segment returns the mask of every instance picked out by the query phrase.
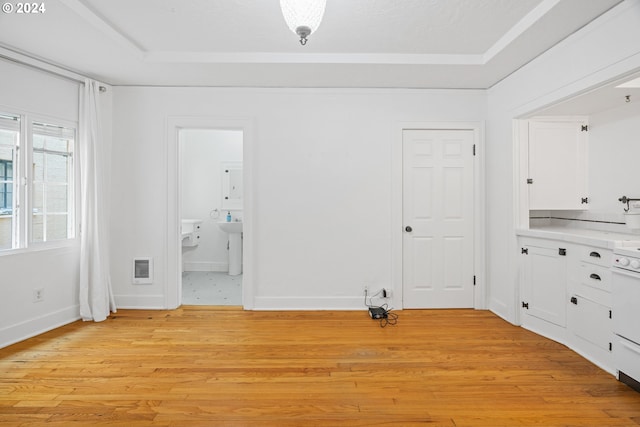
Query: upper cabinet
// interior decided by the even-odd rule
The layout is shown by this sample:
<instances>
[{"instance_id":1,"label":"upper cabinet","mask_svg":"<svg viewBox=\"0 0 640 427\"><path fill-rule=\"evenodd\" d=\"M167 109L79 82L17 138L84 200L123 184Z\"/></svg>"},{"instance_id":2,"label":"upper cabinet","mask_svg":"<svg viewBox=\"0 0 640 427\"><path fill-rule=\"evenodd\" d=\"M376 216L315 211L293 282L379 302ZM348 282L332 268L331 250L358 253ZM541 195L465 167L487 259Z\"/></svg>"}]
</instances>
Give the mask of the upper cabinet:
<instances>
[{"instance_id":1,"label":"upper cabinet","mask_svg":"<svg viewBox=\"0 0 640 427\"><path fill-rule=\"evenodd\" d=\"M242 162L221 162L222 180L222 203L221 205L223 210L239 210L243 209L243 169Z\"/></svg>"},{"instance_id":2,"label":"upper cabinet","mask_svg":"<svg viewBox=\"0 0 640 427\"><path fill-rule=\"evenodd\" d=\"M588 207L587 176L588 124L585 119L566 119L543 118L528 120L528 174L527 178L529 198L529 210L584 210Z\"/></svg>"}]
</instances>

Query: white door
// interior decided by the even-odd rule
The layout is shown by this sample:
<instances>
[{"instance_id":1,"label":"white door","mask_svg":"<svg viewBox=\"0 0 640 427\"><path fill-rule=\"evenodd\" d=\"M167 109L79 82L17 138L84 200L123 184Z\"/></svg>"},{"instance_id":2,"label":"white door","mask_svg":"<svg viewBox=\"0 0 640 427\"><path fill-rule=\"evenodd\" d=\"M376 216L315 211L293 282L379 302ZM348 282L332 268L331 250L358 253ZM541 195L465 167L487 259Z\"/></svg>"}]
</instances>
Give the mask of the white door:
<instances>
[{"instance_id":1,"label":"white door","mask_svg":"<svg viewBox=\"0 0 640 427\"><path fill-rule=\"evenodd\" d=\"M470 130L403 130L403 308L468 308L474 306L474 270L473 211L474 203L473 180L473 154L474 132Z\"/></svg>"}]
</instances>

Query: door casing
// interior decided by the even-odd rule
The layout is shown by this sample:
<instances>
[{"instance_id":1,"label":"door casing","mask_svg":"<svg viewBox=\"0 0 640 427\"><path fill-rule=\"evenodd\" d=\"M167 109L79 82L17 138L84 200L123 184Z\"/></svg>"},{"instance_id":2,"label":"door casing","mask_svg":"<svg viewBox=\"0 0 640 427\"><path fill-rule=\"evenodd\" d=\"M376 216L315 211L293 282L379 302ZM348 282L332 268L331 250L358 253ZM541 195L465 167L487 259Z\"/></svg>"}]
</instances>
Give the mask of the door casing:
<instances>
[{"instance_id":1,"label":"door casing","mask_svg":"<svg viewBox=\"0 0 640 427\"><path fill-rule=\"evenodd\" d=\"M486 309L487 305L486 278L486 233L484 161L484 122L398 122L392 130L393 139L392 148L392 212L391 225L392 247L392 275L395 309L402 309L403 293L403 213L402 209L403 193L403 131L410 129L439 130L473 130L475 148L474 165L474 199L473 203L474 211L474 270L476 274L476 282L474 296L474 309Z\"/></svg>"},{"instance_id":2,"label":"door casing","mask_svg":"<svg viewBox=\"0 0 640 427\"><path fill-rule=\"evenodd\" d=\"M254 133L255 126L252 119L241 119L210 117L168 117L166 124L166 135L167 205L166 241L165 298L165 308L174 309L181 305L181 296L182 292L179 286L181 282L181 244L180 233L181 213L179 135L180 129L204 129L239 130L243 132L243 178L244 188L243 211L243 274L242 297L244 309L250 310L254 308L254 249L255 245L254 220L256 216L253 189L253 171L254 167L253 146L255 138Z\"/></svg>"}]
</instances>

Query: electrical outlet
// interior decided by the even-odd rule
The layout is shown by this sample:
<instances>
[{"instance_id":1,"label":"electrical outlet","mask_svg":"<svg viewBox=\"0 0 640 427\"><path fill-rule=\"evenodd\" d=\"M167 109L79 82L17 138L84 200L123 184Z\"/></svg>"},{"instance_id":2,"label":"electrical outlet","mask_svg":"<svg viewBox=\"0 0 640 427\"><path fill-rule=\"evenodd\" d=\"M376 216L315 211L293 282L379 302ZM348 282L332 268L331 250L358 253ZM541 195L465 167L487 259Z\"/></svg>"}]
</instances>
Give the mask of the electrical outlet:
<instances>
[{"instance_id":1,"label":"electrical outlet","mask_svg":"<svg viewBox=\"0 0 640 427\"><path fill-rule=\"evenodd\" d=\"M390 289L384 288L383 290L382 297L385 298L391 298L392 294L392 291Z\"/></svg>"},{"instance_id":2,"label":"electrical outlet","mask_svg":"<svg viewBox=\"0 0 640 427\"><path fill-rule=\"evenodd\" d=\"M37 288L33 290L33 302L40 302L44 300L44 288Z\"/></svg>"}]
</instances>

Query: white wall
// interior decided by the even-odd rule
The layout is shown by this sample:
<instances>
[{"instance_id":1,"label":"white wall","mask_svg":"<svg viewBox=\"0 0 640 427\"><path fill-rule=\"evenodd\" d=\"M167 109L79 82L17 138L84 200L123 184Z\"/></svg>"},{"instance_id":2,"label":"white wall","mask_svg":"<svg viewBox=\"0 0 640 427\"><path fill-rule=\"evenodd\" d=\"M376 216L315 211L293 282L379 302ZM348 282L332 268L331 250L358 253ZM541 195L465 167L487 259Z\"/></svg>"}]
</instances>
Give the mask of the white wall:
<instances>
[{"instance_id":1,"label":"white wall","mask_svg":"<svg viewBox=\"0 0 640 427\"><path fill-rule=\"evenodd\" d=\"M593 115L589 119L590 126L589 137L589 211L603 216L603 220L612 219L623 221L623 204L617 200L623 196L634 198L640 198L640 168L637 163L640 158L640 98L634 102L626 104L621 96L621 107Z\"/></svg>"},{"instance_id":2,"label":"white wall","mask_svg":"<svg viewBox=\"0 0 640 427\"><path fill-rule=\"evenodd\" d=\"M515 189L514 176L518 176L518 171L514 169L514 153L512 119L523 115L603 84L640 67L640 0L627 0L504 80L489 91L488 102L489 119L487 125L487 149L486 167L487 171L488 262L489 304L491 310L512 322L518 322L517 261L514 208L519 202Z\"/></svg>"},{"instance_id":3,"label":"white wall","mask_svg":"<svg viewBox=\"0 0 640 427\"><path fill-rule=\"evenodd\" d=\"M253 121L255 129L253 142L254 236L244 236L254 240L253 290L256 308L356 308L362 306L362 290L365 283L373 289L391 286L391 252L392 144L400 143L394 131L400 121L484 121L486 114L486 96L481 91L359 90L290 90L120 87L115 90L114 121L114 160L112 230L112 278L119 305L164 307L166 292L167 189L173 184L166 181L167 159L167 117L243 118ZM152 256L155 260L155 284L148 286L135 286L130 283L130 263L133 256Z\"/></svg>"},{"instance_id":4,"label":"white wall","mask_svg":"<svg viewBox=\"0 0 640 427\"><path fill-rule=\"evenodd\" d=\"M184 271L228 271L228 253L227 249L228 235L219 228L216 223L225 220L227 210L222 210L222 162L243 162L243 136L241 131L233 130L198 129L183 129L180 133L180 143L182 186L182 217L186 219L198 219L202 221L199 243L196 247L183 247L182 252ZM242 219L242 210L232 210L232 217ZM214 217L216 208L219 218Z\"/></svg>"},{"instance_id":5,"label":"white wall","mask_svg":"<svg viewBox=\"0 0 640 427\"><path fill-rule=\"evenodd\" d=\"M7 345L75 320L79 318L78 278L79 274L79 240L74 238L67 246L55 249L23 250L8 252L0 252L0 348ZM0 111L28 114L32 116L76 122L78 118L79 83L0 59ZM111 93L101 95L105 133L104 137L109 139L111 131ZM34 288L43 288L45 300L33 303L33 292Z\"/></svg>"}]
</instances>

